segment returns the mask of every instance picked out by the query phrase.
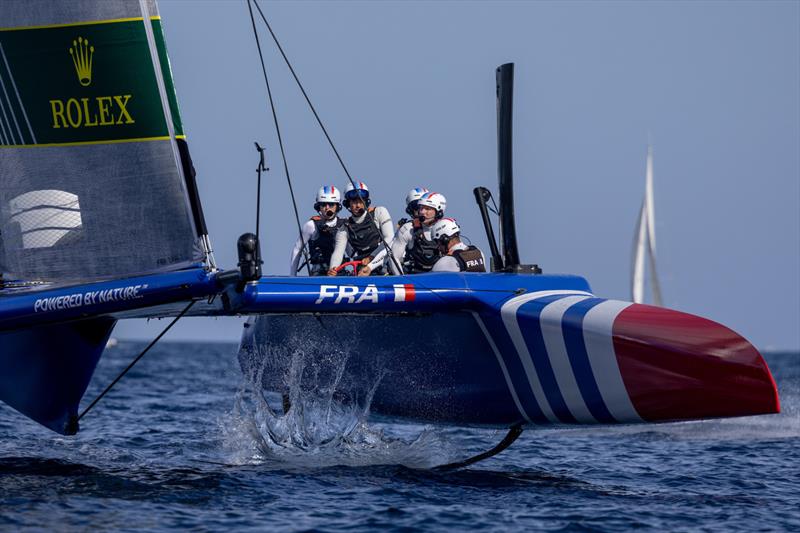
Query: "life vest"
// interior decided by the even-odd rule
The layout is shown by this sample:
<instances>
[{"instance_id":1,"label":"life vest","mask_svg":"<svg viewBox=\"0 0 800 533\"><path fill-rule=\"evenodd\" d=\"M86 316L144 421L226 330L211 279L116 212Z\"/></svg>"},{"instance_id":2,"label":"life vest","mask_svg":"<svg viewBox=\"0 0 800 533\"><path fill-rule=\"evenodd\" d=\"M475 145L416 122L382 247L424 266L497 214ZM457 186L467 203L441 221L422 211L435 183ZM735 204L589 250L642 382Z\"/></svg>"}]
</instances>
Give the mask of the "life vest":
<instances>
[{"instance_id":1,"label":"life vest","mask_svg":"<svg viewBox=\"0 0 800 533\"><path fill-rule=\"evenodd\" d=\"M476 247L471 245L465 250L456 250L450 254L457 260L461 272L486 272L484 260L481 251Z\"/></svg>"},{"instance_id":2,"label":"life vest","mask_svg":"<svg viewBox=\"0 0 800 533\"><path fill-rule=\"evenodd\" d=\"M416 220L412 227L412 242L413 246L407 249L404 264L404 271L411 274L427 272L431 271L434 265L442 256L438 246L435 242L426 238L424 234L424 229Z\"/></svg>"},{"instance_id":3,"label":"life vest","mask_svg":"<svg viewBox=\"0 0 800 533\"><path fill-rule=\"evenodd\" d=\"M314 216L310 218L315 224L317 238L309 240L309 252L310 250L309 262L313 265L323 266L326 271L330 261L330 259L335 246L335 237L338 230L344 223L343 219L337 217L335 226L329 226L323 218L319 216Z\"/></svg>"},{"instance_id":4,"label":"life vest","mask_svg":"<svg viewBox=\"0 0 800 533\"><path fill-rule=\"evenodd\" d=\"M360 260L372 254L381 242L381 235L379 230L375 223L374 216L374 208L372 206L362 222L358 223L351 217L346 220L345 224L348 235L348 241L353 250L353 260Z\"/></svg>"}]
</instances>

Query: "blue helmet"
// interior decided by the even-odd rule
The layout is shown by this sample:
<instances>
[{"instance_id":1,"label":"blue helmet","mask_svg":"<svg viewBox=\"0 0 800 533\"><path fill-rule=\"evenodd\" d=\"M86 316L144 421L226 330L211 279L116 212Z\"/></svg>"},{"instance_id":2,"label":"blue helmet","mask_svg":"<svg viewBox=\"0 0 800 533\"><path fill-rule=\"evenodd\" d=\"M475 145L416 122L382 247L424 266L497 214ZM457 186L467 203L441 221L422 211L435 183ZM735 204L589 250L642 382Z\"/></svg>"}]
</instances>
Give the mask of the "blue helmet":
<instances>
[{"instance_id":1,"label":"blue helmet","mask_svg":"<svg viewBox=\"0 0 800 533\"><path fill-rule=\"evenodd\" d=\"M344 206L349 209L350 200L361 198L364 202L366 207L369 207L371 201L368 186L363 182L359 181L355 183L355 188L353 183L348 183L345 190L345 198L343 202Z\"/></svg>"}]
</instances>

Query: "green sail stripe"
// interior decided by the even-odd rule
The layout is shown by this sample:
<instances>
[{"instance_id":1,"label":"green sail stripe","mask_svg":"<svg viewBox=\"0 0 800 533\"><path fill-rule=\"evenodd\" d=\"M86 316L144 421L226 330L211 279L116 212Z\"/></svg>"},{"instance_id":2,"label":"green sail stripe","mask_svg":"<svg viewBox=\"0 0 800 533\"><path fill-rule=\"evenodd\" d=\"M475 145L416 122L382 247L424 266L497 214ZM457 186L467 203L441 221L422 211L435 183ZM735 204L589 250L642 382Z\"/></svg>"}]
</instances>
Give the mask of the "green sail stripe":
<instances>
[{"instance_id":1,"label":"green sail stripe","mask_svg":"<svg viewBox=\"0 0 800 533\"><path fill-rule=\"evenodd\" d=\"M171 68L163 32L163 26L160 18L151 19L156 46L163 77L176 137L183 135L183 131L182 122L177 101L177 97L171 70Z\"/></svg>"},{"instance_id":2,"label":"green sail stripe","mask_svg":"<svg viewBox=\"0 0 800 533\"><path fill-rule=\"evenodd\" d=\"M30 28L0 33L0 39L9 67L9 73L0 62L0 73L5 77L13 76L36 139L36 144L45 145L144 139L169 136L144 27L140 18L108 22L103 24L91 23ZM177 134L182 134L172 80L169 70L159 19L153 19L162 63ZM14 110L21 119L22 111L17 102ZM31 142L29 133L23 140Z\"/></svg>"}]
</instances>

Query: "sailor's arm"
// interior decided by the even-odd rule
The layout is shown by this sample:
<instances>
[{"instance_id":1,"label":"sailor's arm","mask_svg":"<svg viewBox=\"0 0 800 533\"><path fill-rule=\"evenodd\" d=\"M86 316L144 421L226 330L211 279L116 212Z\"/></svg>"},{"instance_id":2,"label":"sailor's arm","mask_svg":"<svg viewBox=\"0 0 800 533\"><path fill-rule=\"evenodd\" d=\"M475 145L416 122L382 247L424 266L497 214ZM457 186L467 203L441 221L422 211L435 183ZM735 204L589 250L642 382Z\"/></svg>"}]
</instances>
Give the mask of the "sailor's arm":
<instances>
[{"instance_id":1,"label":"sailor's arm","mask_svg":"<svg viewBox=\"0 0 800 533\"><path fill-rule=\"evenodd\" d=\"M348 243L347 230L343 227L337 231L335 238L335 244L330 261L329 272L342 264L345 251Z\"/></svg>"},{"instance_id":2,"label":"sailor's arm","mask_svg":"<svg viewBox=\"0 0 800 533\"><path fill-rule=\"evenodd\" d=\"M375 220L378 227L381 232L384 241L388 244L392 242L395 232L394 225L387 209L382 206L377 206L374 212Z\"/></svg>"},{"instance_id":3,"label":"sailor's arm","mask_svg":"<svg viewBox=\"0 0 800 533\"><path fill-rule=\"evenodd\" d=\"M367 265L371 271L382 266L384 262L387 258L387 252L386 248L381 244L372 260ZM391 260L388 261L391 263Z\"/></svg>"},{"instance_id":4,"label":"sailor's arm","mask_svg":"<svg viewBox=\"0 0 800 533\"><path fill-rule=\"evenodd\" d=\"M382 266L387 259L387 247L392 245L395 235L395 228L388 210L384 206L379 206L374 210L375 221L382 235L382 242L368 266L373 270ZM389 263L393 263L392 259L388 258Z\"/></svg>"},{"instance_id":5,"label":"sailor's arm","mask_svg":"<svg viewBox=\"0 0 800 533\"><path fill-rule=\"evenodd\" d=\"M290 271L289 269L290 276L296 276L304 244L308 242L315 236L316 230L316 226L312 220L308 220L302 227L302 240L299 236L292 251L290 263Z\"/></svg>"},{"instance_id":6,"label":"sailor's arm","mask_svg":"<svg viewBox=\"0 0 800 533\"><path fill-rule=\"evenodd\" d=\"M399 228L392 242L391 246L392 254L398 264L402 265L405 258L407 247L412 235L411 230L412 224L410 221ZM395 261L389 259L388 262L391 273L395 275L400 275L403 273L398 271Z\"/></svg>"}]
</instances>

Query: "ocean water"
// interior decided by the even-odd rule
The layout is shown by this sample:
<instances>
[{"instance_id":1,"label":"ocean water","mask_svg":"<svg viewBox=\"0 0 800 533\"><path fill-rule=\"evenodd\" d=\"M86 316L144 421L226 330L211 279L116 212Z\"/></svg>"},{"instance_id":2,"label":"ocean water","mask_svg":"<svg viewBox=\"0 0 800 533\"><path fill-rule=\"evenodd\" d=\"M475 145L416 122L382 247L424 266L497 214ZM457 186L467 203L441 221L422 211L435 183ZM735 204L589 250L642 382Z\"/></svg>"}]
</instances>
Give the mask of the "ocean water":
<instances>
[{"instance_id":1,"label":"ocean water","mask_svg":"<svg viewBox=\"0 0 800 533\"><path fill-rule=\"evenodd\" d=\"M359 409L338 409L324 398L307 399L285 417L280 415L280 398L256 396L245 384L236 362L236 344L165 343L157 345L82 422L82 431L75 437L55 436L0 403L0 529L32 529L85 530L91 528L123 530L162 529L314 531L575 530L612 531L644 528L671 531L800 530L800 353L766 353L781 394L783 412L779 415L686 423L598 428L527 430L509 451L461 471L441 472L432 468L488 449L502 438L503 431L408 425L385 419L362 421ZM106 352L87 394L87 404L145 345L123 342Z\"/></svg>"}]
</instances>

